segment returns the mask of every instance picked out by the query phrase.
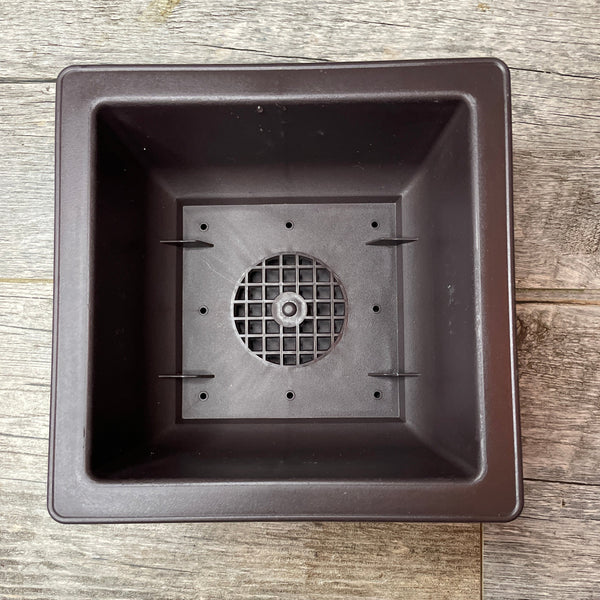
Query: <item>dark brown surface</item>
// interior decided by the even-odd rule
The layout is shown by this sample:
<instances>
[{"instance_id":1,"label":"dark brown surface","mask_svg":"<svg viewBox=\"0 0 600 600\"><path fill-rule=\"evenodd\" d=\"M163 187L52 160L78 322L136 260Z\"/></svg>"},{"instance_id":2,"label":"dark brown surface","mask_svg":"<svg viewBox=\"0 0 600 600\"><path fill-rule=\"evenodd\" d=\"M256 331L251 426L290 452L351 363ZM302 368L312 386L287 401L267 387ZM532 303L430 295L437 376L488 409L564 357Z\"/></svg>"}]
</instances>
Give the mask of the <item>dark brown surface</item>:
<instances>
[{"instance_id":1,"label":"dark brown surface","mask_svg":"<svg viewBox=\"0 0 600 600\"><path fill-rule=\"evenodd\" d=\"M62 521L308 518L407 520L507 520L519 513L521 502L512 300L509 75L505 65L493 59L350 65L261 67L69 68L58 80L57 219L54 360L49 506L54 517ZM179 386L158 381L160 361L175 362L174 374L186 371L176 354L191 332L180 324L181 254L158 241L184 238L180 223L174 231L179 204L187 199L245 203L243 192L252 197L285 197L343 197L350 177L365 206L381 194L403 196L395 237L407 232L420 239L406 247L390 248L403 259L398 283L405 295L387 326L396 327L395 313L405 325L404 361L382 367L421 373L407 380L405 418L388 423L366 422L337 422L333 419L308 424L292 417L269 423L259 411L238 423L211 422L191 424L176 420ZM377 270L360 251L352 260L353 270L343 261L356 245L371 257L383 250L366 247L373 233L345 248L340 242L322 255L345 280L353 307L364 304L373 284L352 283L357 268ZM306 402L320 398L320 377L347 377L341 348L321 363L290 369L289 384L300 392L303 373L316 373L305 385ZM228 350L229 370L241 374L247 394L222 401L251 403L253 394L269 381L275 385L275 366L261 371L251 357ZM230 226L257 229L246 249L257 246L264 257L264 204ZM198 353L211 373L210 359L236 332L217 330ZM207 252L225 262L240 241L223 232L221 241L208 235L213 245ZM380 342L365 329L346 353L373 355ZM353 312L342 345L351 344L357 317ZM90 177L93 183L87 204L81 204ZM344 203L339 203L334 219L344 219ZM365 377L374 369L364 362ZM232 375L222 386L235 386ZM330 394L329 402L346 400Z\"/></svg>"}]
</instances>

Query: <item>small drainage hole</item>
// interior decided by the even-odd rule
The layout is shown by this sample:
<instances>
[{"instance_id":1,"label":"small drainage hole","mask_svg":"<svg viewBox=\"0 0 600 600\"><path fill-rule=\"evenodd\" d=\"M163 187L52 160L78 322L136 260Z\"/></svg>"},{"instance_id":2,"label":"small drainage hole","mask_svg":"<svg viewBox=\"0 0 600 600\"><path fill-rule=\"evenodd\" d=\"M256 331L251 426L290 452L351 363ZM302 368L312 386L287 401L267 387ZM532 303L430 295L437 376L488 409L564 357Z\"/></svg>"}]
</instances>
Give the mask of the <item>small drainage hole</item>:
<instances>
[{"instance_id":1,"label":"small drainage hole","mask_svg":"<svg viewBox=\"0 0 600 600\"><path fill-rule=\"evenodd\" d=\"M200 226L200 230L203 231L207 231L208 229L208 224L206 223L202 223Z\"/></svg>"},{"instance_id":2,"label":"small drainage hole","mask_svg":"<svg viewBox=\"0 0 600 600\"><path fill-rule=\"evenodd\" d=\"M198 312L202 315L206 315L208 312L208 308L205 306L201 306Z\"/></svg>"},{"instance_id":3,"label":"small drainage hole","mask_svg":"<svg viewBox=\"0 0 600 600\"><path fill-rule=\"evenodd\" d=\"M379 228L379 222L374 220L374 221L371 222L371 227L375 229Z\"/></svg>"},{"instance_id":4,"label":"small drainage hole","mask_svg":"<svg viewBox=\"0 0 600 600\"><path fill-rule=\"evenodd\" d=\"M382 393L379 391L375 391L373 395L375 399L380 399L382 397Z\"/></svg>"},{"instance_id":5,"label":"small drainage hole","mask_svg":"<svg viewBox=\"0 0 600 600\"><path fill-rule=\"evenodd\" d=\"M380 311L381 310L379 305L373 305L372 309L374 313L379 313Z\"/></svg>"},{"instance_id":6,"label":"small drainage hole","mask_svg":"<svg viewBox=\"0 0 600 600\"><path fill-rule=\"evenodd\" d=\"M201 391L198 396L201 401L206 401L208 398L208 393L204 391Z\"/></svg>"},{"instance_id":7,"label":"small drainage hole","mask_svg":"<svg viewBox=\"0 0 600 600\"><path fill-rule=\"evenodd\" d=\"M289 400L293 400L295 397L295 393L292 391L288 391L286 394L286 398Z\"/></svg>"},{"instance_id":8,"label":"small drainage hole","mask_svg":"<svg viewBox=\"0 0 600 600\"><path fill-rule=\"evenodd\" d=\"M290 230L293 229L294 225L293 222L289 221L285 223L285 224L286 229Z\"/></svg>"}]
</instances>

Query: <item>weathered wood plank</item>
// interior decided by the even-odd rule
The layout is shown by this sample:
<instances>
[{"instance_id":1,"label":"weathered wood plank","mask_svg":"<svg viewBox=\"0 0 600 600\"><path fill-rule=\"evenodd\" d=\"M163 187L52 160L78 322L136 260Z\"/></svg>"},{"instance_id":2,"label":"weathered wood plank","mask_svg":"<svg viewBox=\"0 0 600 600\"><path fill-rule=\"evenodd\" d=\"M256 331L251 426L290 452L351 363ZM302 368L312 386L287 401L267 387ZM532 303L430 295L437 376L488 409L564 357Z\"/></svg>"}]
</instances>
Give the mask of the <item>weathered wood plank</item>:
<instances>
[{"instance_id":1,"label":"weathered wood plank","mask_svg":"<svg viewBox=\"0 0 600 600\"><path fill-rule=\"evenodd\" d=\"M0 566L0 598L103 598L178 599L184 597L219 599L266 598L323 598L344 600L350 598L478 598L480 582L480 531L478 525L437 525L366 523L281 523L149 524L106 526L69 526L56 524L45 509L51 334L51 285L43 283L0 283Z\"/></svg>"},{"instance_id":2,"label":"weathered wood plank","mask_svg":"<svg viewBox=\"0 0 600 600\"><path fill-rule=\"evenodd\" d=\"M525 507L521 517L512 523L484 525L484 599L489 600L533 600L550 598L576 600L598 599L600 587L600 487L535 481L525 481Z\"/></svg>"},{"instance_id":3,"label":"weathered wood plank","mask_svg":"<svg viewBox=\"0 0 600 600\"><path fill-rule=\"evenodd\" d=\"M517 286L527 288L563 288L600 289L600 131L597 118L592 118L600 105L600 81L575 79L548 74L514 71L513 75L515 227L516 271ZM0 278L52 278L53 197L53 111L54 85L38 84L0 84L0 151L3 157L0 174L3 184L0 194L0 218L4 225L0 245L0 252L5 259L0 264Z\"/></svg>"},{"instance_id":4,"label":"weathered wood plank","mask_svg":"<svg viewBox=\"0 0 600 600\"><path fill-rule=\"evenodd\" d=\"M583 306L540 304L526 304L518 306L517 333L524 473L525 477L570 482L580 482L600 485L600 367L600 305Z\"/></svg>"},{"instance_id":5,"label":"weathered wood plank","mask_svg":"<svg viewBox=\"0 0 600 600\"><path fill-rule=\"evenodd\" d=\"M600 288L600 116L600 81L588 81L582 86L580 80L530 73L513 72L513 134L516 286L526 288Z\"/></svg>"},{"instance_id":6,"label":"weathered wood plank","mask_svg":"<svg viewBox=\"0 0 600 600\"><path fill-rule=\"evenodd\" d=\"M334 523L241 523L92 526L81 527L60 525L50 520L43 505L44 486L37 483L19 482L6 491L0 511L7 524L0 545L3 572L0 576L0 594L5 598L48 599L84 598L113 600L117 598L156 599L204 598L209 599L260 599L326 598L331 600L397 598L473 599L479 597L479 527L471 525L444 525L418 526L402 524Z\"/></svg>"},{"instance_id":7,"label":"weathered wood plank","mask_svg":"<svg viewBox=\"0 0 600 600\"><path fill-rule=\"evenodd\" d=\"M0 277L5 279L52 278L53 270L54 193L54 106L55 84L0 84L0 154L3 158L0 162L0 221L2 228L0 239Z\"/></svg>"},{"instance_id":8,"label":"weathered wood plank","mask_svg":"<svg viewBox=\"0 0 600 600\"><path fill-rule=\"evenodd\" d=\"M600 15L596 0L583 0L577 3L560 0L550 5L532 0L499 0L489 1L461 0L423 4L419 0L341 3L331 0L315 3L300 3L289 0L270 2L227 0L221 3L172 0L132 0L128 2L107 2L103 0L67 0L57 3L40 3L35 0L21 0L17 5L3 3L0 36L0 55L4 57L3 76L10 78L54 78L61 68L71 63L218 62L245 62L301 60L374 60L483 55L498 55L514 67L547 71L590 77L598 77Z\"/></svg>"},{"instance_id":9,"label":"weathered wood plank","mask_svg":"<svg viewBox=\"0 0 600 600\"><path fill-rule=\"evenodd\" d=\"M495 600L558 598L583 599L596 598L600 585L600 481L598 473L600 455L600 305L587 305L527 303L518 305L518 347L524 475L535 480L525 480L525 506L522 516L513 523L484 525L484 599ZM557 483L542 480L555 480L580 483Z\"/></svg>"},{"instance_id":10,"label":"weathered wood plank","mask_svg":"<svg viewBox=\"0 0 600 600\"><path fill-rule=\"evenodd\" d=\"M0 477L10 476L43 481L44 461L46 457L49 419L51 332L52 306L52 284L35 282L28 284L0 284ZM18 469L21 460L28 468Z\"/></svg>"}]
</instances>

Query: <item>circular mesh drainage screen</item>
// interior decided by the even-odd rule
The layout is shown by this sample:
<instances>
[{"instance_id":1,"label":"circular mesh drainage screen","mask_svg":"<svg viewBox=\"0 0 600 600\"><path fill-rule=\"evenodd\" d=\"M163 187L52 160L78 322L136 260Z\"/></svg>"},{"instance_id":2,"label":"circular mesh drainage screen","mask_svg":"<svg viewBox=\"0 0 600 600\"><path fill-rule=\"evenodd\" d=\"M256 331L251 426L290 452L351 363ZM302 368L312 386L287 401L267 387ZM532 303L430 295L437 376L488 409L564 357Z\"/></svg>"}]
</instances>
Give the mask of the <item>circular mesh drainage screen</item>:
<instances>
[{"instance_id":1,"label":"circular mesh drainage screen","mask_svg":"<svg viewBox=\"0 0 600 600\"><path fill-rule=\"evenodd\" d=\"M345 292L338 278L328 267L314 258L300 254L283 253L265 259L245 273L236 289L233 302L233 317L238 334L250 351L267 362L280 365L303 365L316 360L329 352L342 336L347 314L347 304Z\"/></svg>"}]
</instances>

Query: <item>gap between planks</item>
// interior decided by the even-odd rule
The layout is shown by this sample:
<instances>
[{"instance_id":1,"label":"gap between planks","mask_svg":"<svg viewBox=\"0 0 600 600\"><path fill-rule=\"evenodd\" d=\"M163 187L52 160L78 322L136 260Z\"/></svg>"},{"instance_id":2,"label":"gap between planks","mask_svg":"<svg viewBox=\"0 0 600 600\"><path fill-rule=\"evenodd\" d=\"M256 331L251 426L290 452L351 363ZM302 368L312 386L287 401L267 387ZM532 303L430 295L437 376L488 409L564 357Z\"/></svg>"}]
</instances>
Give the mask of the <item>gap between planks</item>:
<instances>
[{"instance_id":1,"label":"gap between planks","mask_svg":"<svg viewBox=\"0 0 600 600\"><path fill-rule=\"evenodd\" d=\"M515 297L517 304L537 303L560 304L591 305L600 305L600 290L592 289L552 289L530 288L516 288ZM51 278L0 278L0 284L4 283L9 284L53 284L54 280Z\"/></svg>"},{"instance_id":2,"label":"gap between planks","mask_svg":"<svg viewBox=\"0 0 600 600\"><path fill-rule=\"evenodd\" d=\"M527 288L516 288L515 295L516 302L519 304L536 303L559 304L592 305L600 305L600 290L594 289L549 289Z\"/></svg>"},{"instance_id":3,"label":"gap between planks","mask_svg":"<svg viewBox=\"0 0 600 600\"><path fill-rule=\"evenodd\" d=\"M525 481L532 482L556 484L565 485L577 486L594 487L600 487L600 484L596 483L581 482L575 481L568 481L557 479L544 478L528 477L524 477L523 480Z\"/></svg>"},{"instance_id":4,"label":"gap between planks","mask_svg":"<svg viewBox=\"0 0 600 600\"><path fill-rule=\"evenodd\" d=\"M600 305L600 290L592 289L552 289L530 288L516 288L515 297L517 304L537 303L558 304L593 305ZM53 278L0 278L0 283L11 284L54 284Z\"/></svg>"},{"instance_id":5,"label":"gap between planks","mask_svg":"<svg viewBox=\"0 0 600 600\"><path fill-rule=\"evenodd\" d=\"M236 50L253 53L274 58L290 59L290 63L301 61L312 61L312 64L353 62L351 61L337 61L325 58L281 55L272 55L260 50L236 48L232 47L212 45L203 45L206 47L228 50ZM509 70L514 71L530 72L561 77L567 77L594 80L600 80L600 77L590 75L569 73L531 68L509 66ZM0 84L41 84L45 83L52 84L56 84L57 78L31 78L9 77L0 77ZM380 59L366 60L363 62L385 62L385 58L378 58ZM254 64L260 64L245 61L238 63L239 65ZM172 63L157 63L167 65ZM189 64L194 67L194 62ZM206 63L209 64L221 64L219 63Z\"/></svg>"}]
</instances>

